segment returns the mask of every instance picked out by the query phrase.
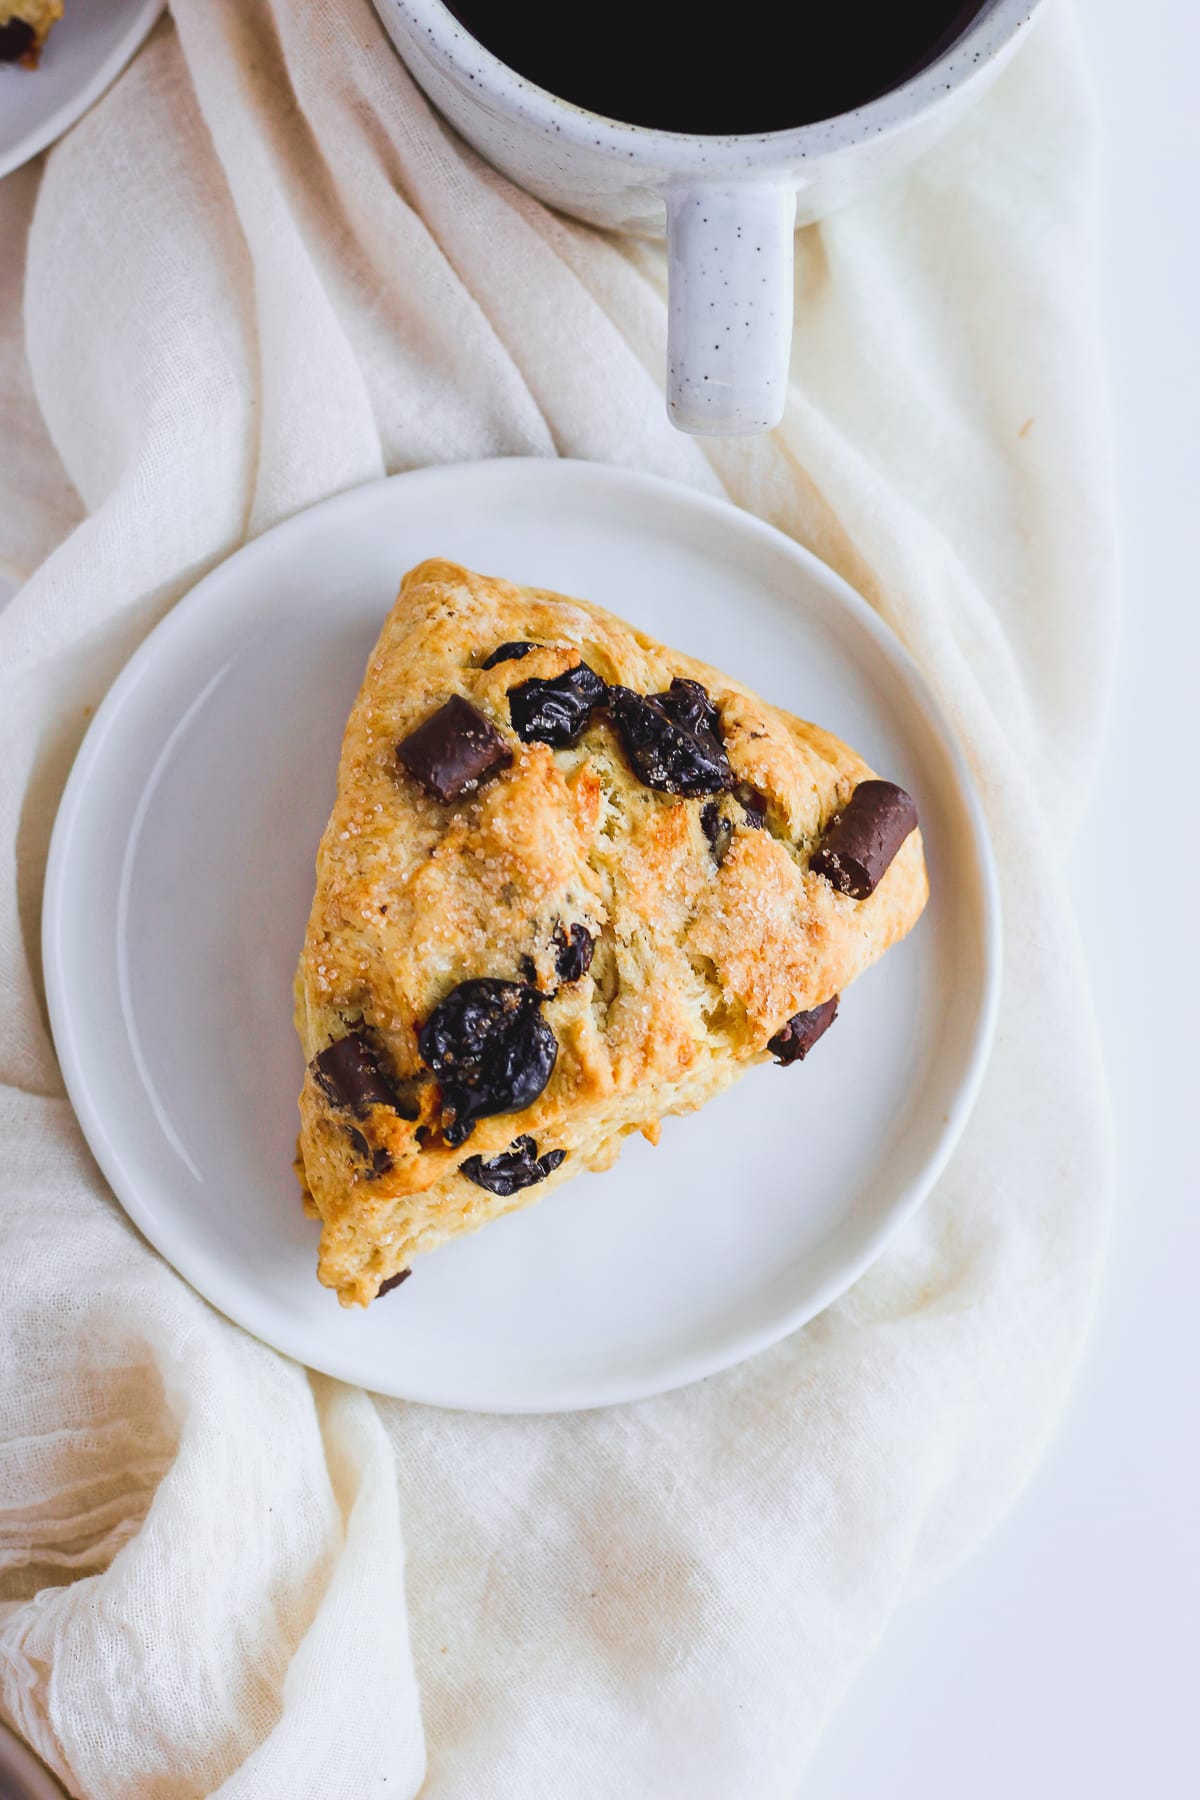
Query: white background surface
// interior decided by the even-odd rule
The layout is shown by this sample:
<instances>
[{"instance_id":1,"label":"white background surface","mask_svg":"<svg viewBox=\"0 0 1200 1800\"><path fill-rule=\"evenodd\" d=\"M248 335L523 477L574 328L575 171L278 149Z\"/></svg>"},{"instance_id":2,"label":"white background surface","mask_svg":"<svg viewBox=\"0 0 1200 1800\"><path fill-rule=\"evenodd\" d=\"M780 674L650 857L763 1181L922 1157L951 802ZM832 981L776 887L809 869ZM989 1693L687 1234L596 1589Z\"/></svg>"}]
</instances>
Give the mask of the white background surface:
<instances>
[{"instance_id":1,"label":"white background surface","mask_svg":"<svg viewBox=\"0 0 1200 1800\"><path fill-rule=\"evenodd\" d=\"M1196 581L1200 474L1200 112L1193 87L1200 64L1200 11L1191 0L1081 0L1079 7L1100 98L1108 150L1103 281L1117 439L1124 552L1123 642L1106 758L1074 861L1078 910L1103 1035L1119 1154L1118 1199L1105 1284L1082 1375L1056 1441L1022 1502L971 1563L901 1613L830 1727L799 1790L803 1800L1163 1800L1196 1791L1195 1719L1200 1676L1200 1550L1196 1547L1200 1455L1200 1191L1195 1143L1200 1100L1200 994L1195 917L1200 908L1200 792L1184 785L1200 767L1200 596Z\"/></svg>"},{"instance_id":2,"label":"white background surface","mask_svg":"<svg viewBox=\"0 0 1200 1800\"><path fill-rule=\"evenodd\" d=\"M1107 184L1102 282L1109 336L1125 557L1124 638L1105 763L1074 860L1078 909L1105 1046L1120 1164L1112 1247L1094 1332L1072 1404L1029 1493L982 1550L955 1578L906 1605L843 1704L806 1774L799 1800L1165 1800L1195 1781L1194 1720L1199 1671L1200 1565L1196 1527L1200 1466L1200 1198L1193 1120L1200 1109L1200 984L1195 917L1200 908L1200 622L1196 540L1200 498L1200 111L1193 86L1200 63L1200 10L1189 0L1079 0L1107 132Z\"/></svg>"}]
</instances>

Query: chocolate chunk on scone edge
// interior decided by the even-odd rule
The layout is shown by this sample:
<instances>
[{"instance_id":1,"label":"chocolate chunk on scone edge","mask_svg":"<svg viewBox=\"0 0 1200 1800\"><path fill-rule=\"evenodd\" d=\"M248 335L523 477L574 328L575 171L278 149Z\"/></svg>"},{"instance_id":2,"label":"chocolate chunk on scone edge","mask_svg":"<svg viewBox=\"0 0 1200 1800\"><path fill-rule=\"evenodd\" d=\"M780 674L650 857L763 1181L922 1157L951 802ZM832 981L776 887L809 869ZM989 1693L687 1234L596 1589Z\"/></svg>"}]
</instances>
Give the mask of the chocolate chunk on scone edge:
<instances>
[{"instance_id":1,"label":"chocolate chunk on scone edge","mask_svg":"<svg viewBox=\"0 0 1200 1800\"><path fill-rule=\"evenodd\" d=\"M397 759L418 782L443 803L451 802L477 787L482 779L511 765L512 750L498 729L467 700L456 694L396 746Z\"/></svg>"},{"instance_id":2,"label":"chocolate chunk on scone edge","mask_svg":"<svg viewBox=\"0 0 1200 1800\"><path fill-rule=\"evenodd\" d=\"M351 1109L357 1117L364 1118L373 1105L384 1105L398 1111L396 1096L382 1073L376 1053L368 1041L358 1033L351 1033L335 1041L319 1052L310 1065L315 1081L333 1105Z\"/></svg>"},{"instance_id":3,"label":"chocolate chunk on scone edge","mask_svg":"<svg viewBox=\"0 0 1200 1800\"><path fill-rule=\"evenodd\" d=\"M779 1066L786 1066L796 1061L802 1061L815 1044L831 1026L837 1016L840 995L835 996L815 1008L795 1014L768 1043L768 1049L777 1057Z\"/></svg>"},{"instance_id":4,"label":"chocolate chunk on scone edge","mask_svg":"<svg viewBox=\"0 0 1200 1800\"><path fill-rule=\"evenodd\" d=\"M876 778L858 783L844 812L834 816L809 864L813 871L829 880L836 889L856 899L864 899L874 892L905 840L919 824L914 800L896 784Z\"/></svg>"},{"instance_id":5,"label":"chocolate chunk on scone edge","mask_svg":"<svg viewBox=\"0 0 1200 1800\"><path fill-rule=\"evenodd\" d=\"M0 25L0 63L15 63L29 57L36 44L36 35L31 24L24 20L12 19Z\"/></svg>"}]
</instances>

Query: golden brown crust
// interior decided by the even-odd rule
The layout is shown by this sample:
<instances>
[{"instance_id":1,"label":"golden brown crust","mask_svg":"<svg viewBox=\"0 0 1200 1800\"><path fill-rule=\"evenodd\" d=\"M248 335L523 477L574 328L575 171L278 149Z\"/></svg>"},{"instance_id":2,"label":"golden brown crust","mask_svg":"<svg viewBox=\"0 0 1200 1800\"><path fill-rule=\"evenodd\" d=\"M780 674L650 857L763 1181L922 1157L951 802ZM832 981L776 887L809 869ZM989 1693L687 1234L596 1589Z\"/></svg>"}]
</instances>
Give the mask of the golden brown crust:
<instances>
[{"instance_id":1,"label":"golden brown crust","mask_svg":"<svg viewBox=\"0 0 1200 1800\"><path fill-rule=\"evenodd\" d=\"M316 894L297 978L297 1024L307 1061L346 1032L361 1028L375 1046L410 1118L379 1104L351 1123L309 1072L300 1099L302 1184L323 1221L318 1276L348 1304L364 1304L415 1255L531 1201L583 1168L608 1168L631 1130L655 1139L662 1115L693 1109L767 1055L767 1041L792 1016L836 995L917 921L927 892L920 832L910 835L872 896L856 902L807 869L823 825L870 771L860 756L826 733L771 706L720 672L664 647L599 608L429 560L409 573L374 650L344 738L336 803L318 853ZM733 773L767 798L767 829L753 830L732 795L717 803L733 829L720 867L700 823L704 802L653 791L637 780L611 724L598 712L574 749L520 743L509 722L508 689L573 667L581 655L602 677L644 694L664 691L676 676L702 682L718 706ZM441 1139L439 1089L418 1055L417 1031L459 982L482 976L521 981L532 966L559 1049L552 1079L530 1108L480 1120L465 1147ZM454 804L438 802L398 767L394 746L454 694L470 700L512 744L512 766ZM567 1156L546 1182L501 1199L458 1172L467 1155L498 1156L521 1133ZM597 941L592 965L579 981L559 984L553 934L575 924ZM503 641L540 640L530 654L485 670L479 664ZM382 1165L385 1173L367 1175L361 1140Z\"/></svg>"}]
</instances>

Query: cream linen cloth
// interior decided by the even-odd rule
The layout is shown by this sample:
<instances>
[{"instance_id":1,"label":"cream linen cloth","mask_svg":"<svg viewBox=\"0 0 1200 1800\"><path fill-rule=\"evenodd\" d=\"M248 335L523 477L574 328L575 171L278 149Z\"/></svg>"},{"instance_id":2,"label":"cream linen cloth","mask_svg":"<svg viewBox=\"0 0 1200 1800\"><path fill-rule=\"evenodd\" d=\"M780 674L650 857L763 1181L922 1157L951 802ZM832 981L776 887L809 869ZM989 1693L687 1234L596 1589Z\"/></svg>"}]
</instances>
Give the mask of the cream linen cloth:
<instances>
[{"instance_id":1,"label":"cream linen cloth","mask_svg":"<svg viewBox=\"0 0 1200 1800\"><path fill-rule=\"evenodd\" d=\"M92 1800L360 1800L765 1800L794 1794L815 1735L905 1594L958 1562L1012 1501L1046 1442L1078 1356L1102 1249L1109 1177L1105 1108L1061 865L1093 761L1110 659L1113 565L1092 316L1093 131L1069 18L1054 12L992 93L942 147L888 190L798 238L797 331L787 421L768 438L700 444L669 429L660 395L665 333L662 250L602 236L548 212L480 163L430 112L362 0L179 0L132 67L44 164L0 184L0 552L28 582L0 618L0 1706L76 1795ZM660 1399L595 1414L504 1420L381 1401L305 1373L223 1321L145 1246L106 1190L73 1123L47 1033L38 958L39 894L54 808L88 715L134 646L195 579L253 534L333 491L424 463L511 454L581 456L635 465L728 495L810 546L851 580L914 651L967 744L993 830L1005 894L1007 978L998 1042L979 1108L940 1187L866 1279L811 1326L734 1372Z\"/></svg>"}]
</instances>

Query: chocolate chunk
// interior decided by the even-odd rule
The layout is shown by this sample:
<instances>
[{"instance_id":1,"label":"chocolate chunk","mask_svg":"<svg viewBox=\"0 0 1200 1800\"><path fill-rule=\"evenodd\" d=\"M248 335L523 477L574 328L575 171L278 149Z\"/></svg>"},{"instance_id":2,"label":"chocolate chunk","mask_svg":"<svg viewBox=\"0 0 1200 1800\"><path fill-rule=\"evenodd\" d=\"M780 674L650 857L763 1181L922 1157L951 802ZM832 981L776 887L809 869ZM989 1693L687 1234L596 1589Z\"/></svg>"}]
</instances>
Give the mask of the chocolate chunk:
<instances>
[{"instance_id":1,"label":"chocolate chunk","mask_svg":"<svg viewBox=\"0 0 1200 1800\"><path fill-rule=\"evenodd\" d=\"M745 815L745 823L749 828L760 829L765 828L768 801L765 796L745 783L739 783L735 791L736 795Z\"/></svg>"},{"instance_id":2,"label":"chocolate chunk","mask_svg":"<svg viewBox=\"0 0 1200 1800\"><path fill-rule=\"evenodd\" d=\"M377 1054L364 1037L357 1033L352 1033L331 1044L317 1055L310 1066L314 1079L335 1106L351 1108L358 1118L364 1118L373 1105L384 1105L398 1111L395 1094L380 1070Z\"/></svg>"},{"instance_id":3,"label":"chocolate chunk","mask_svg":"<svg viewBox=\"0 0 1200 1800\"><path fill-rule=\"evenodd\" d=\"M410 1267L401 1271L385 1280L379 1287L376 1298L380 1298L392 1291L409 1278L412 1272Z\"/></svg>"},{"instance_id":4,"label":"chocolate chunk","mask_svg":"<svg viewBox=\"0 0 1200 1800\"><path fill-rule=\"evenodd\" d=\"M733 786L733 774L723 745L718 710L701 684L677 677L667 692L646 696L617 685L609 688L608 707L633 770L645 786L690 798L725 792Z\"/></svg>"},{"instance_id":5,"label":"chocolate chunk","mask_svg":"<svg viewBox=\"0 0 1200 1800\"><path fill-rule=\"evenodd\" d=\"M810 863L811 870L829 880L835 888L857 899L866 898L874 891L902 845L918 824L916 806L904 789L884 780L870 779L858 784L844 813L835 816L823 834L822 840Z\"/></svg>"},{"instance_id":6,"label":"chocolate chunk","mask_svg":"<svg viewBox=\"0 0 1200 1800\"><path fill-rule=\"evenodd\" d=\"M723 812L718 801L713 800L706 803L701 812L700 820L702 829L710 844L714 860L718 867L722 865L732 840L734 828L733 823Z\"/></svg>"},{"instance_id":7,"label":"chocolate chunk","mask_svg":"<svg viewBox=\"0 0 1200 1800\"><path fill-rule=\"evenodd\" d=\"M589 968L594 954L594 940L583 925L573 923L565 933L561 924L556 927L553 937L553 942L556 948L556 969L561 981L568 983L579 981Z\"/></svg>"},{"instance_id":8,"label":"chocolate chunk","mask_svg":"<svg viewBox=\"0 0 1200 1800\"><path fill-rule=\"evenodd\" d=\"M510 765L513 753L499 730L467 700L455 694L396 747L398 760L418 782L442 802L451 802L477 787L482 779Z\"/></svg>"},{"instance_id":9,"label":"chocolate chunk","mask_svg":"<svg viewBox=\"0 0 1200 1800\"><path fill-rule=\"evenodd\" d=\"M478 1118L526 1109L540 1095L550 1078L557 1056L557 1039L539 1011L544 997L529 984L484 978L459 983L434 1010L418 1036L420 1056L439 1079L442 1089L442 1134L446 1143L455 1147L468 1139Z\"/></svg>"},{"instance_id":10,"label":"chocolate chunk","mask_svg":"<svg viewBox=\"0 0 1200 1800\"><path fill-rule=\"evenodd\" d=\"M839 996L835 995L828 1001L813 1009L795 1014L776 1035L769 1040L768 1047L782 1067L804 1059L809 1051L833 1023L838 1011Z\"/></svg>"},{"instance_id":11,"label":"chocolate chunk","mask_svg":"<svg viewBox=\"0 0 1200 1800\"><path fill-rule=\"evenodd\" d=\"M354 1127L350 1127L347 1134L356 1153L368 1166L365 1172L367 1180L372 1180L390 1172L393 1166L391 1154L383 1145L372 1149L365 1136Z\"/></svg>"},{"instance_id":12,"label":"chocolate chunk","mask_svg":"<svg viewBox=\"0 0 1200 1800\"><path fill-rule=\"evenodd\" d=\"M751 829L765 828L767 803L766 798L746 783L736 783L733 792L742 813L740 820L727 809L719 799L707 802L701 812L700 820L702 828L712 848L713 857L718 867L722 866L730 848L738 825L742 824Z\"/></svg>"},{"instance_id":13,"label":"chocolate chunk","mask_svg":"<svg viewBox=\"0 0 1200 1800\"><path fill-rule=\"evenodd\" d=\"M566 1152L560 1149L551 1150L539 1158L535 1138L523 1135L514 1140L507 1151L486 1161L478 1156L468 1157L460 1167L461 1173L478 1186L500 1197L508 1197L547 1178L565 1160Z\"/></svg>"},{"instance_id":14,"label":"chocolate chunk","mask_svg":"<svg viewBox=\"0 0 1200 1800\"><path fill-rule=\"evenodd\" d=\"M607 692L607 683L585 662L581 661L560 675L547 679L533 678L509 690L508 699L513 728L524 742L541 741L553 747L566 748L577 742L595 709L602 703Z\"/></svg>"},{"instance_id":15,"label":"chocolate chunk","mask_svg":"<svg viewBox=\"0 0 1200 1800\"><path fill-rule=\"evenodd\" d=\"M26 20L12 19L0 25L0 63L14 63L28 55L35 43L35 33L32 26Z\"/></svg>"},{"instance_id":16,"label":"chocolate chunk","mask_svg":"<svg viewBox=\"0 0 1200 1800\"><path fill-rule=\"evenodd\" d=\"M491 653L481 666L485 671L505 661L523 658L539 646L530 641L513 641L504 643Z\"/></svg>"}]
</instances>

